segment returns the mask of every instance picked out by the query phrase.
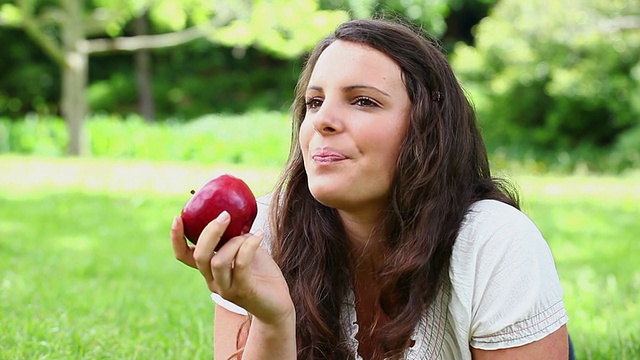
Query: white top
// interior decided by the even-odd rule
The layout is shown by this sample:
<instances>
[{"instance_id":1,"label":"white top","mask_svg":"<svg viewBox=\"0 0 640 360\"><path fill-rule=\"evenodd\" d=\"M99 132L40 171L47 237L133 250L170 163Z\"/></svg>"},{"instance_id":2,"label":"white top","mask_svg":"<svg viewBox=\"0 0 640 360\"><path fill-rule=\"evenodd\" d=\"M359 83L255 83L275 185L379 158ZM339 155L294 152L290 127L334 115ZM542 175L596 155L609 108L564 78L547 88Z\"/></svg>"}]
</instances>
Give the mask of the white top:
<instances>
[{"instance_id":1,"label":"white top","mask_svg":"<svg viewBox=\"0 0 640 360\"><path fill-rule=\"evenodd\" d=\"M490 350L520 346L538 340L555 331L569 321L562 301L563 293L549 246L534 223L524 214L511 206L492 200L482 200L472 205L463 223L453 249L449 273L450 283L444 287L434 303L422 318L412 337L415 343L407 352L405 360L432 359L471 359L470 345L475 348ZM345 302L342 312L342 322L352 349L356 354L358 343L355 337L358 329L353 293L351 292ZM268 232L267 220L268 199L262 197L258 202L258 214L252 232L260 228ZM241 314L247 314L245 310L212 293L213 300L219 305L231 311Z\"/></svg>"}]
</instances>

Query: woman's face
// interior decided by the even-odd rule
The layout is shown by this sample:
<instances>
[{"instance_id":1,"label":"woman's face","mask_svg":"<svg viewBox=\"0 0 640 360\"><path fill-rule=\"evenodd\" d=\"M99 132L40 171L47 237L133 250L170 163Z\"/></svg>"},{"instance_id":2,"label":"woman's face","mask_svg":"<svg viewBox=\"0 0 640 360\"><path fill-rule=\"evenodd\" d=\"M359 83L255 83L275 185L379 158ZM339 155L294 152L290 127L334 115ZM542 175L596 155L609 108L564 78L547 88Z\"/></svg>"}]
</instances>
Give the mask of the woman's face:
<instances>
[{"instance_id":1,"label":"woman's face","mask_svg":"<svg viewBox=\"0 0 640 360\"><path fill-rule=\"evenodd\" d=\"M401 144L407 131L411 104L406 91L400 68L394 61L383 53L362 44L337 40L327 47L320 56L313 70L306 92L306 115L301 125L299 138L310 191L317 200L328 206L351 212L376 212L384 206L390 189Z\"/></svg>"}]
</instances>

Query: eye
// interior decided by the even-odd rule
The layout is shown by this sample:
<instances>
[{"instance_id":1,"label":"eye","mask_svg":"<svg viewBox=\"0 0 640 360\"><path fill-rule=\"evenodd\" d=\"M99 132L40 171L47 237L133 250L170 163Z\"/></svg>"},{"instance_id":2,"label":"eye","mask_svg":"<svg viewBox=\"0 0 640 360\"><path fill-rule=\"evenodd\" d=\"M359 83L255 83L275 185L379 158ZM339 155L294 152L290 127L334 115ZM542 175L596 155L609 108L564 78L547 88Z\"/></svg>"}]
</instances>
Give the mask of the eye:
<instances>
[{"instance_id":1,"label":"eye","mask_svg":"<svg viewBox=\"0 0 640 360\"><path fill-rule=\"evenodd\" d=\"M380 106L376 101L371 98L364 96L354 99L356 100L352 103L355 105L365 107L378 107Z\"/></svg>"},{"instance_id":2,"label":"eye","mask_svg":"<svg viewBox=\"0 0 640 360\"><path fill-rule=\"evenodd\" d=\"M305 102L305 107L306 105L307 110L319 108L322 104L322 100L320 98L314 97L316 98L307 98Z\"/></svg>"}]
</instances>

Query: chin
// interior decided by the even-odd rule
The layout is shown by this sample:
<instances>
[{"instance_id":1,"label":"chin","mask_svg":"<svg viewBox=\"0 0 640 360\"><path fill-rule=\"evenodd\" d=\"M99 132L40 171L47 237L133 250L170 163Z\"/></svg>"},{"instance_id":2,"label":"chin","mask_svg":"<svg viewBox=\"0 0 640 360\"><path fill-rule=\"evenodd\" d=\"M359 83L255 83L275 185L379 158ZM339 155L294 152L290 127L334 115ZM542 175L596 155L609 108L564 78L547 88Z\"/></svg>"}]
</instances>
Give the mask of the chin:
<instances>
[{"instance_id":1,"label":"chin","mask_svg":"<svg viewBox=\"0 0 640 360\"><path fill-rule=\"evenodd\" d=\"M309 186L309 190L314 199L319 202L325 206L333 208L340 208L340 203L344 202L344 198L335 188L323 187L317 187Z\"/></svg>"}]
</instances>

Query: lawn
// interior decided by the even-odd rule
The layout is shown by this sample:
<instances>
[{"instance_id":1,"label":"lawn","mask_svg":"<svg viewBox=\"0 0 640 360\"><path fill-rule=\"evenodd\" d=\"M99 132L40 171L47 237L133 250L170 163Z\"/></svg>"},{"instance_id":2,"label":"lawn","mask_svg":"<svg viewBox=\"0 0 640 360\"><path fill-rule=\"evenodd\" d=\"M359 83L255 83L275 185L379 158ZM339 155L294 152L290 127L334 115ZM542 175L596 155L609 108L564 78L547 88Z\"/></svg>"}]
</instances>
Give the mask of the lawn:
<instances>
[{"instance_id":1,"label":"lawn","mask_svg":"<svg viewBox=\"0 0 640 360\"><path fill-rule=\"evenodd\" d=\"M34 158L0 155L0 359L211 359L213 305L203 282L195 272L174 260L168 237L170 222L190 195L189 190L197 188L213 175L228 171L244 178L258 195L270 190L277 172L274 168L258 169L227 165L211 166L188 163ZM640 230L640 177L538 176L513 176L521 189L524 208L546 235L556 259L566 296L566 304L571 318L569 326L580 359L640 359L640 242L636 240Z\"/></svg>"}]
</instances>

